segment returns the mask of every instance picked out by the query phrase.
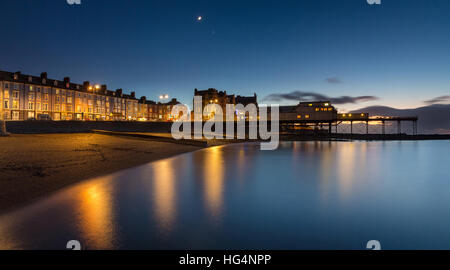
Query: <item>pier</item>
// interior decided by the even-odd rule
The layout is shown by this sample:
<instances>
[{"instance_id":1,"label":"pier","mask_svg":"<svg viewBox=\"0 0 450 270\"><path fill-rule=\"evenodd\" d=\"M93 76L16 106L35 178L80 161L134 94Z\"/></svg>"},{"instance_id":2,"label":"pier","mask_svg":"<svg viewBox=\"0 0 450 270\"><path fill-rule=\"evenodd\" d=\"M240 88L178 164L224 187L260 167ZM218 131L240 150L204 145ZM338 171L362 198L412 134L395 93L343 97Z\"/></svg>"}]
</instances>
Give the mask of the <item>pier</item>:
<instances>
[{"instance_id":1,"label":"pier","mask_svg":"<svg viewBox=\"0 0 450 270\"><path fill-rule=\"evenodd\" d=\"M350 125L350 135L354 134L354 123L365 123L366 130L365 134L369 136L369 129L370 123L380 123L381 129L381 135L386 135L386 122L395 122L397 125L397 135L402 134L402 127L404 122L410 122L412 125L413 135L418 135L418 117L368 117L368 114L339 114L337 119L329 120L280 120L280 125L282 128L286 128L290 130L295 130L296 127L301 128L311 128L323 130L324 128L328 128L328 133L333 135L333 129L335 130L334 134L339 134L338 129L339 125L347 123Z\"/></svg>"}]
</instances>

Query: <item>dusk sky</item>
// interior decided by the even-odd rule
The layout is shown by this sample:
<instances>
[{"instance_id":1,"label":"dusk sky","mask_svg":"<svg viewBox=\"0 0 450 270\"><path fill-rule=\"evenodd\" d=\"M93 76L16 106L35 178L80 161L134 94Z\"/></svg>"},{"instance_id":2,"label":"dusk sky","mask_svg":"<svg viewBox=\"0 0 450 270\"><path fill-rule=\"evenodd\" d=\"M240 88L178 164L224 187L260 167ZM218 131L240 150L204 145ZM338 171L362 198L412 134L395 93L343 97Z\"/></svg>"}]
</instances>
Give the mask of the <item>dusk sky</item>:
<instances>
[{"instance_id":1,"label":"dusk sky","mask_svg":"<svg viewBox=\"0 0 450 270\"><path fill-rule=\"evenodd\" d=\"M159 95L167 94L191 105L194 89L215 88L242 95L258 94L259 102L271 94L287 94L295 91L312 92L334 98L344 96L376 96L380 99L354 104L343 104L338 106L342 111L373 105L385 105L400 108L411 108L425 105L424 101L450 94L450 0L382 0L382 5L368 5L366 0L251 1L219 0L196 1L98 0L81 0L81 5L68 5L65 0L0 0L1 19L0 70L21 71L26 74L38 75L47 70L49 77L60 79L68 75L77 84L89 79L91 83L107 84L109 89L123 88L125 92L136 91L138 96L146 95L150 99L157 100ZM281 100L280 104L296 104L294 100ZM200 22L198 16L204 17Z\"/></svg>"}]
</instances>

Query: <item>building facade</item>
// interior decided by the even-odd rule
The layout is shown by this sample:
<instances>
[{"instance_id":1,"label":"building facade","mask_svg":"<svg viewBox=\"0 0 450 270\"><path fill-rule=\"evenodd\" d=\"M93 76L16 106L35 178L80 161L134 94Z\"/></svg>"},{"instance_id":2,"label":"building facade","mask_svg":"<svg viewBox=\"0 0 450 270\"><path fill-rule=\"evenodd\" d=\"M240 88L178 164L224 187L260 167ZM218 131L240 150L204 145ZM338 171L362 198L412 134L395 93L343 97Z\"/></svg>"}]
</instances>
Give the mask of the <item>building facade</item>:
<instances>
[{"instance_id":1,"label":"building facade","mask_svg":"<svg viewBox=\"0 0 450 270\"><path fill-rule=\"evenodd\" d=\"M151 100L147 100L145 96L140 98L138 105L139 109L138 118L139 121L161 121L170 122L175 121L182 115L173 115L172 110L174 106L180 104L175 98L170 101L166 103L156 102Z\"/></svg>"},{"instance_id":2,"label":"building facade","mask_svg":"<svg viewBox=\"0 0 450 270\"><path fill-rule=\"evenodd\" d=\"M230 104L234 105L241 104L245 106L252 104L256 106L256 110L258 108L257 97L256 93L255 95L250 97L230 95L227 94L227 91L220 91L214 88L210 88L206 90L202 90L194 89L194 96L202 96L202 108L195 108L198 110L194 113L203 114L203 122L213 118L215 116L216 112L214 108L209 109L206 105L212 104L216 104L220 106L225 118L226 109L226 105ZM238 110L235 110L235 120L251 120L247 112Z\"/></svg>"},{"instance_id":3,"label":"building facade","mask_svg":"<svg viewBox=\"0 0 450 270\"><path fill-rule=\"evenodd\" d=\"M315 102L301 102L295 106L280 106L280 121L333 121L337 120L337 111L333 105L328 101L319 101Z\"/></svg>"},{"instance_id":4,"label":"building facade","mask_svg":"<svg viewBox=\"0 0 450 270\"><path fill-rule=\"evenodd\" d=\"M39 77L29 75L25 75L20 72L10 72L0 71L0 96L2 117L7 121L42 120L65 121L134 121L138 120L145 121L170 121L176 118L168 113L177 101L173 100L167 104L157 103L151 101L135 99L135 91L125 95L122 89L108 90L106 85L92 85L87 81L82 84L72 83L69 77L59 80L49 79L44 71Z\"/></svg>"}]
</instances>

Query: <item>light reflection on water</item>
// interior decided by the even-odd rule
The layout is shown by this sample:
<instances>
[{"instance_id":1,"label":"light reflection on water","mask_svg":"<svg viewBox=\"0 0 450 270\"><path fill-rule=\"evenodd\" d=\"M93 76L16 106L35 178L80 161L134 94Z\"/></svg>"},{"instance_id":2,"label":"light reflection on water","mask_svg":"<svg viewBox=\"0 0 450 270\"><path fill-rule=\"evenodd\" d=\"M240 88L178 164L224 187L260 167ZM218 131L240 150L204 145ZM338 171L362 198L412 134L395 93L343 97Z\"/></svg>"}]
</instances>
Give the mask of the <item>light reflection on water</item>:
<instances>
[{"instance_id":1,"label":"light reflection on water","mask_svg":"<svg viewBox=\"0 0 450 270\"><path fill-rule=\"evenodd\" d=\"M154 186L153 191L153 195L155 199L155 211L157 216L156 221L158 222L159 230L162 232L170 233L175 223L176 213L176 193L175 186L174 171L176 168L175 164L169 160L164 160L155 164L153 172L154 174L153 182Z\"/></svg>"},{"instance_id":2,"label":"light reflection on water","mask_svg":"<svg viewBox=\"0 0 450 270\"><path fill-rule=\"evenodd\" d=\"M208 210L210 216L217 220L221 216L223 204L223 199L224 169L222 148L217 147L215 148L211 148L206 155L203 168L204 172L204 176L203 179L205 187L205 206Z\"/></svg>"},{"instance_id":3,"label":"light reflection on water","mask_svg":"<svg viewBox=\"0 0 450 270\"><path fill-rule=\"evenodd\" d=\"M216 147L182 155L80 183L26 207L0 217L0 249L64 249L67 241L76 239L87 249L364 249L367 240L378 239L386 249L450 248L450 183L446 169L450 161L450 141L432 141L428 142L308 142L282 143L277 151L259 151L259 144L244 144Z\"/></svg>"},{"instance_id":4,"label":"light reflection on water","mask_svg":"<svg viewBox=\"0 0 450 270\"><path fill-rule=\"evenodd\" d=\"M78 195L75 206L79 209L75 210L77 216L77 221L78 227L83 239L85 239L86 243L94 249L113 249L114 229L114 206L112 197L114 185L108 185L106 182L113 180L113 177L105 177L98 183L87 183L81 186L80 187L78 192L73 195Z\"/></svg>"}]
</instances>

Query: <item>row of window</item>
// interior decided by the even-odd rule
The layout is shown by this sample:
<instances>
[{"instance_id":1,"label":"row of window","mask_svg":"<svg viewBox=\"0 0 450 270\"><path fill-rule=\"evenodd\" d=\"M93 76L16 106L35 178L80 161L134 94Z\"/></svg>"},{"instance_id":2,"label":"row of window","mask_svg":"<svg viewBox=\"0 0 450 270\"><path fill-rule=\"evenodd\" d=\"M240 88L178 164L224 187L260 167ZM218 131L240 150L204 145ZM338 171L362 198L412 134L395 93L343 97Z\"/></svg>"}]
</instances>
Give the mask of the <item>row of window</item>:
<instances>
[{"instance_id":1,"label":"row of window","mask_svg":"<svg viewBox=\"0 0 450 270\"><path fill-rule=\"evenodd\" d=\"M13 100L11 104L9 100L4 100L4 109L19 109L19 102L15 100ZM34 104L33 102L29 102L28 105L28 110L34 110ZM43 103L42 105L42 109L43 111L47 111L48 109L48 105L47 103ZM36 110L40 111L41 109L41 103L36 103ZM57 111L59 111L59 105L57 105Z\"/></svg>"},{"instance_id":2,"label":"row of window","mask_svg":"<svg viewBox=\"0 0 450 270\"><path fill-rule=\"evenodd\" d=\"M316 108L315 110L316 112L323 111L321 112L326 111L324 112L329 111L333 111L333 108L329 107L331 108Z\"/></svg>"},{"instance_id":3,"label":"row of window","mask_svg":"<svg viewBox=\"0 0 450 270\"><path fill-rule=\"evenodd\" d=\"M41 103L36 103L36 109L34 106L35 102L28 102L28 106L27 109L30 110L44 111L48 111L49 109L48 103L42 103L42 109L41 107ZM92 113L102 114L111 112L110 111L110 109L100 108L96 108L88 107L88 111L87 112ZM12 103L12 106L10 106L10 101L5 99L4 104L4 109L19 109L19 102L14 100ZM71 105L59 104L55 104L55 108L54 111L66 111L72 111L72 107ZM85 112L87 111L85 110L87 109L82 106L78 105L80 106L76 106L76 111L80 113ZM123 110L117 109L115 109L114 112L119 113Z\"/></svg>"},{"instance_id":4,"label":"row of window","mask_svg":"<svg viewBox=\"0 0 450 270\"><path fill-rule=\"evenodd\" d=\"M92 99L99 99L108 101L110 100L116 103L125 103L125 99L116 98L112 98L103 96L99 96L88 94L83 94L79 92L78 91L76 97L82 97ZM22 85L10 83L13 90L25 90L25 85ZM4 87L5 90L4 93L5 98L9 98L9 94L10 84L5 82ZM27 87L29 91L34 91L35 89L37 93L41 93L41 87L35 87L31 85ZM66 95L66 90L61 89L55 89L55 94L58 95ZM42 90L44 94L48 94L50 89L50 88L43 87ZM68 98L72 96L73 96L73 91L67 90L67 92ZM19 95L17 91L17 99ZM129 101L128 103L130 104L133 102Z\"/></svg>"},{"instance_id":5,"label":"row of window","mask_svg":"<svg viewBox=\"0 0 450 270\"><path fill-rule=\"evenodd\" d=\"M51 119L57 121L64 120L62 121L69 120L73 120L73 114L69 113L54 113L51 118L49 114L39 114L37 115L41 117L46 115L48 119ZM7 120L19 121L20 119L20 113L17 111L10 112L12 113L6 112L4 114L4 119ZM112 119L112 118L105 116L101 117L98 115L88 114L90 115L86 115L86 119L91 120L99 119L108 120ZM37 117L36 116L35 112L28 112L27 115L27 119L34 119ZM76 120L81 120L83 119L83 115L81 114L75 114L76 116ZM157 118L162 120L163 116L161 115L157 115L152 118L153 119Z\"/></svg>"}]
</instances>

